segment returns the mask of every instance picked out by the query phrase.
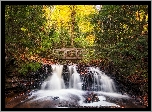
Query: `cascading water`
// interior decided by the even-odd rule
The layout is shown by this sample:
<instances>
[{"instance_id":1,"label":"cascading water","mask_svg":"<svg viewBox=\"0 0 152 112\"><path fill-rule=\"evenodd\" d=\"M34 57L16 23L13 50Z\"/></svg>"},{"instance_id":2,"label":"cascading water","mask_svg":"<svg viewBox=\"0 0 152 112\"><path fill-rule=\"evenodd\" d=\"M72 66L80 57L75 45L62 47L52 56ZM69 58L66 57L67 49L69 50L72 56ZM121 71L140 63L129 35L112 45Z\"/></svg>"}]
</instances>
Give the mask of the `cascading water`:
<instances>
[{"instance_id":1,"label":"cascading water","mask_svg":"<svg viewBox=\"0 0 152 112\"><path fill-rule=\"evenodd\" d=\"M92 77L92 84L90 84L90 79L88 82L88 87L94 88L92 89L94 90L106 92L116 92L116 89L114 83L112 79L106 75L104 75L106 74L98 69L100 68L89 67L88 70L88 74L92 74L91 79ZM65 89L65 86L64 81L62 75L63 65L51 65L51 66L53 70L51 71L53 71L52 76L49 76L43 83L41 87L41 89L46 90L44 89L49 90L54 90ZM76 65L71 65L73 66L68 66L70 75L69 80L69 88L82 90L82 84L81 80L80 75L77 71L76 69Z\"/></svg>"},{"instance_id":2,"label":"cascading water","mask_svg":"<svg viewBox=\"0 0 152 112\"><path fill-rule=\"evenodd\" d=\"M66 88L65 87L64 81L61 75L62 73L63 65L51 65L51 66L53 70L52 69L53 73L52 71L52 76L50 76L42 83L41 88L43 90L58 90Z\"/></svg>"},{"instance_id":3,"label":"cascading water","mask_svg":"<svg viewBox=\"0 0 152 112\"><path fill-rule=\"evenodd\" d=\"M69 87L70 88L72 88L81 90L82 89L82 85L80 77L80 74L77 72L76 67L77 66L73 66L72 68L73 72L71 76L70 74Z\"/></svg>"},{"instance_id":4,"label":"cascading water","mask_svg":"<svg viewBox=\"0 0 152 112\"><path fill-rule=\"evenodd\" d=\"M71 65L72 66L68 66L70 77L72 74L72 70L73 66Z\"/></svg>"},{"instance_id":5,"label":"cascading water","mask_svg":"<svg viewBox=\"0 0 152 112\"><path fill-rule=\"evenodd\" d=\"M115 85L114 84L113 80L104 73L97 68L91 67L88 68L88 73L87 73L84 78L82 73L81 77L86 79L81 82L80 74L78 73L75 65L71 66L68 66L70 74L69 79L69 88L65 89L65 86L62 74L63 66L64 65L51 65L52 69L52 75L47 78L42 84L41 86L41 90L35 91L34 91L31 93L32 95L28 97L30 99L25 101L27 102L25 103L20 104L23 109L26 104L31 106L31 108L35 108L35 102L40 102L38 106L37 107L44 108L49 106L51 108L62 108L62 104L66 106L64 107L71 107L67 105L75 104L73 105L86 106L115 106L119 107L119 105L114 103L111 103L105 100L107 98L104 96L109 96L115 98L128 98L128 96L127 95L123 95L116 93ZM88 94L88 91L84 91L82 90L82 86L84 83L82 84L83 81L84 81L90 84L87 85L87 87L97 88L97 91L92 91L99 97L99 101L95 101L91 103L87 103L85 102L86 100L85 96ZM46 73L51 73L51 71L49 72L48 68L46 68ZM59 106L61 103L61 107Z\"/></svg>"},{"instance_id":6,"label":"cascading water","mask_svg":"<svg viewBox=\"0 0 152 112\"><path fill-rule=\"evenodd\" d=\"M97 88L95 89L99 91L110 92L116 92L116 89L114 83L112 79L106 75L104 75L106 74L98 69L100 68L89 67L89 72L92 72L93 74L93 81L92 88Z\"/></svg>"},{"instance_id":7,"label":"cascading water","mask_svg":"<svg viewBox=\"0 0 152 112\"><path fill-rule=\"evenodd\" d=\"M62 78L61 74L62 76L63 65L51 65L52 68L54 72L56 72L59 78L61 79Z\"/></svg>"}]
</instances>

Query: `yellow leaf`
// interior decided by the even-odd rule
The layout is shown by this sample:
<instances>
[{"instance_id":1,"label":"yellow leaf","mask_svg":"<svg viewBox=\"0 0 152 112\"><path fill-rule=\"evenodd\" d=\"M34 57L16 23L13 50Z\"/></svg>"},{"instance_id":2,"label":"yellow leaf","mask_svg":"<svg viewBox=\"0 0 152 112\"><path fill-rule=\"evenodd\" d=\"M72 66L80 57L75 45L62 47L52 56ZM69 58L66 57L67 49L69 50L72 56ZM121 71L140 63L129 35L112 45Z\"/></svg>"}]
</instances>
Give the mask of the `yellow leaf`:
<instances>
[{"instance_id":1,"label":"yellow leaf","mask_svg":"<svg viewBox=\"0 0 152 112\"><path fill-rule=\"evenodd\" d=\"M22 27L21 30L25 32L26 30L27 32L27 29Z\"/></svg>"},{"instance_id":2,"label":"yellow leaf","mask_svg":"<svg viewBox=\"0 0 152 112\"><path fill-rule=\"evenodd\" d=\"M86 37L86 41L90 42L89 43L89 45L93 45L95 40L95 37L92 35L90 35Z\"/></svg>"}]
</instances>

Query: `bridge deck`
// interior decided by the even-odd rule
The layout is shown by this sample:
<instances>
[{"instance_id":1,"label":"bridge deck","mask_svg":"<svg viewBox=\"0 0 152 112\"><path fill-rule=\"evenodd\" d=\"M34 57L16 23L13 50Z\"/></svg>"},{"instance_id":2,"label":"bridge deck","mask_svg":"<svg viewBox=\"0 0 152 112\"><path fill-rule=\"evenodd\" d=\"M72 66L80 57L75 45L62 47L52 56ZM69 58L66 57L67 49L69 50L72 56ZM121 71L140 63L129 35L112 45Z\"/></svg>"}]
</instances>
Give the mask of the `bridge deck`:
<instances>
[{"instance_id":1,"label":"bridge deck","mask_svg":"<svg viewBox=\"0 0 152 112\"><path fill-rule=\"evenodd\" d=\"M63 48L61 49L54 49L53 52L55 55L55 57L56 55L58 59L72 60L82 59L82 54L83 56L84 50L81 48Z\"/></svg>"}]
</instances>

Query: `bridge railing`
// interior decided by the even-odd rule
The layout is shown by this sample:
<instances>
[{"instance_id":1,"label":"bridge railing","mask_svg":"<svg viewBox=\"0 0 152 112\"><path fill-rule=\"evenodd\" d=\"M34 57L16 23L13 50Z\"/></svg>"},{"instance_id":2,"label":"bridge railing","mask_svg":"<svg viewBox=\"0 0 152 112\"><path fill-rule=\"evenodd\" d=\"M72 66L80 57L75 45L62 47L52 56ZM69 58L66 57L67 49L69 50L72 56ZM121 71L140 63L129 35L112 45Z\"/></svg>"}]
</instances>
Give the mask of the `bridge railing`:
<instances>
[{"instance_id":1,"label":"bridge railing","mask_svg":"<svg viewBox=\"0 0 152 112\"><path fill-rule=\"evenodd\" d=\"M64 59L68 60L77 59L82 59L82 57L84 53L84 49L80 48L62 48L60 49L54 49L53 52L55 56L59 59Z\"/></svg>"}]
</instances>

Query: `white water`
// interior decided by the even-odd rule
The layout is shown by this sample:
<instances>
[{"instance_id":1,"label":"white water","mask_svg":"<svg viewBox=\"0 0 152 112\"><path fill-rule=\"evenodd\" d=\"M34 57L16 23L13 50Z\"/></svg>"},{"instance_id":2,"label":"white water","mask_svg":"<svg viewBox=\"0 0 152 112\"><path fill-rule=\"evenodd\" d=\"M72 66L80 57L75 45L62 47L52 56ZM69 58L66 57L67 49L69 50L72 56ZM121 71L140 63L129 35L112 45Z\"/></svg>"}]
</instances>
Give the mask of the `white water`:
<instances>
[{"instance_id":1,"label":"white water","mask_svg":"<svg viewBox=\"0 0 152 112\"><path fill-rule=\"evenodd\" d=\"M114 83L112 79L106 75L104 75L106 74L98 69L100 68L89 67L89 68L88 72L89 71L93 73L93 81L92 88L96 88L98 91L109 92L116 92L116 89ZM65 87L64 81L62 75L63 65L51 65L53 70L52 76L49 76L43 83L41 87L41 89L46 90L44 89L49 90L55 90L64 89ZM82 83L80 78L80 74L77 72L76 67L75 65L71 66L68 66L70 74L69 84L69 88L77 89L81 90L82 88Z\"/></svg>"},{"instance_id":2,"label":"white water","mask_svg":"<svg viewBox=\"0 0 152 112\"><path fill-rule=\"evenodd\" d=\"M62 75L62 72L63 66L59 65L52 65L53 71L53 72L52 76L49 76L43 83L41 87L41 90L34 92L33 92L31 97L36 96L36 98L32 100L31 101L31 102L37 100L41 101L50 100L50 98L56 97L57 95L60 99L60 102L64 102L66 101L70 103L71 103L75 102L74 98L77 97L78 101L78 104L81 106L118 106L119 108L119 105L105 101L106 100L105 96L107 96L119 98L130 98L126 95L122 95L117 93L115 93L116 89L113 80L109 77L104 74L106 73L104 73L97 68L91 67L89 67L89 71L93 72L94 77L94 81L93 86L98 86L98 89L101 89L101 91L94 91L98 96L100 101L91 103L85 103L85 98L81 95L83 95L87 92L86 91L82 91L82 83L80 79L80 75L76 70L76 66L67 66L69 67L70 75L69 88L67 89L65 89L65 85L61 73Z\"/></svg>"},{"instance_id":3,"label":"white water","mask_svg":"<svg viewBox=\"0 0 152 112\"><path fill-rule=\"evenodd\" d=\"M93 81L94 83L93 84L93 88L97 88L99 90L106 92L116 92L116 89L114 83L112 79L106 75L104 75L106 74L98 69L100 68L89 67L89 71L93 72L94 77Z\"/></svg>"},{"instance_id":4,"label":"white water","mask_svg":"<svg viewBox=\"0 0 152 112\"><path fill-rule=\"evenodd\" d=\"M42 84L41 87L42 90L58 90L66 88L65 87L64 81L61 75L62 73L63 65L52 65L53 72L51 77L50 75Z\"/></svg>"},{"instance_id":5,"label":"white water","mask_svg":"<svg viewBox=\"0 0 152 112\"><path fill-rule=\"evenodd\" d=\"M76 66L74 66L72 67L73 71L73 73L74 74L70 75L69 86L69 88L72 88L81 90L82 88L82 83L80 78L80 74L76 71ZM71 67L71 66L70 65L70 67ZM72 71L72 70L71 69L71 71Z\"/></svg>"},{"instance_id":6,"label":"white water","mask_svg":"<svg viewBox=\"0 0 152 112\"><path fill-rule=\"evenodd\" d=\"M73 66L71 65L72 66L68 66L69 72L71 77L72 73L72 70Z\"/></svg>"},{"instance_id":7,"label":"white water","mask_svg":"<svg viewBox=\"0 0 152 112\"><path fill-rule=\"evenodd\" d=\"M56 72L59 78L62 78L61 74L62 76L63 66L64 65L54 65L56 64L52 65L51 66L53 70L53 72Z\"/></svg>"},{"instance_id":8,"label":"white water","mask_svg":"<svg viewBox=\"0 0 152 112\"><path fill-rule=\"evenodd\" d=\"M48 90L40 90L32 93L32 94L29 98L33 97L37 97L29 102L37 101L42 102L47 100L51 100L52 98L58 96L59 98L59 102L57 103L64 102L64 104L70 104L75 103L75 100L73 100L77 97L79 99L78 101L78 105L81 106L115 106L120 107L120 106L114 103L113 103L106 101L106 97L105 96L113 97L122 98L128 99L129 97L127 95L123 95L116 93L110 93L110 94L106 92L93 92L98 95L100 101L91 103L85 103L85 98L82 96L87 93L86 92L81 90L75 89L62 89L58 90L52 90L54 91ZM64 108L63 106L62 108Z\"/></svg>"},{"instance_id":9,"label":"white water","mask_svg":"<svg viewBox=\"0 0 152 112\"><path fill-rule=\"evenodd\" d=\"M53 73L53 75L49 77L48 78L43 84L42 83L41 89L46 90L58 90L62 89L62 84L63 84L61 80L62 79L59 79L56 73ZM63 88L64 88L64 87L63 86Z\"/></svg>"}]
</instances>

